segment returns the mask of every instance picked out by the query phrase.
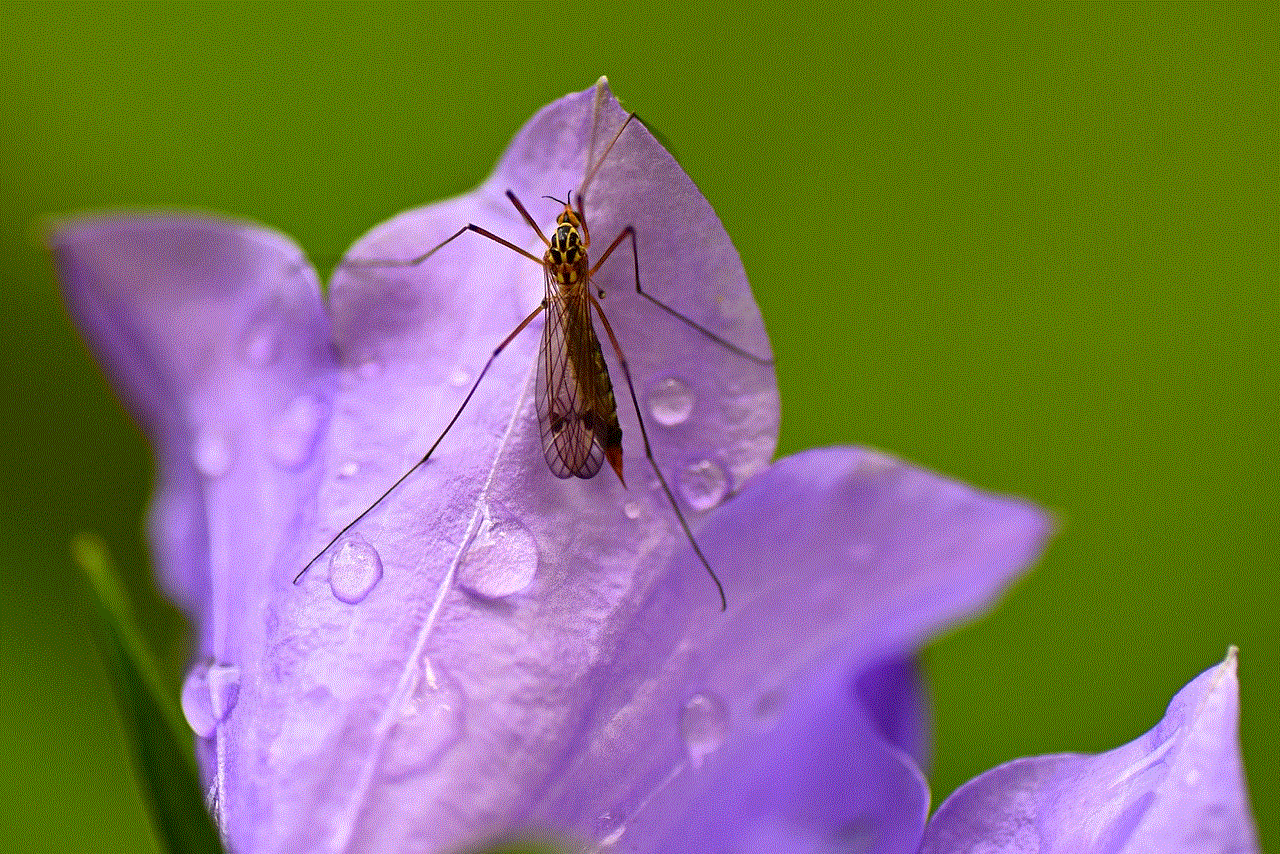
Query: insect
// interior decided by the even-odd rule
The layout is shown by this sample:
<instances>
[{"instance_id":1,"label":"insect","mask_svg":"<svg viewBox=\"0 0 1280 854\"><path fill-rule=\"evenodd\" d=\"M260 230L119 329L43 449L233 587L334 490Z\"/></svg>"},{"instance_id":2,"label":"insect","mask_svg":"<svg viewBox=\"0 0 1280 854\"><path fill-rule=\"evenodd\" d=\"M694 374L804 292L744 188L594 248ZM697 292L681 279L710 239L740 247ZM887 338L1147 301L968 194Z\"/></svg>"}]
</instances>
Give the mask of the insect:
<instances>
[{"instance_id":1,"label":"insect","mask_svg":"<svg viewBox=\"0 0 1280 854\"><path fill-rule=\"evenodd\" d=\"M467 224L423 254L404 260L363 259L346 263L359 267L419 266L466 232L473 232L522 255L543 268L546 294L540 304L494 349L461 404L424 456L334 537L294 578L295 585L318 559L429 459L460 417L499 354L543 312L547 313L538 355L535 400L545 459L550 471L559 478L593 478L607 461L624 486L622 435L612 382L592 317L593 311L618 359L638 421L646 456L691 546L716 586L722 611L728 607L723 585L707 560L654 457L626 357L600 303L605 292L592 284L597 272L622 244L630 243L637 293L730 351L765 366L774 361L745 351L642 290L635 227L625 226L593 264L589 260L591 238L586 215L586 191L620 137L637 115L630 112L593 166L589 149L588 169L579 188L562 201L550 196L543 197L564 205L548 238L517 196L508 189L506 197L546 247L542 258L476 224ZM598 104L591 131L594 142L598 119Z\"/></svg>"}]
</instances>

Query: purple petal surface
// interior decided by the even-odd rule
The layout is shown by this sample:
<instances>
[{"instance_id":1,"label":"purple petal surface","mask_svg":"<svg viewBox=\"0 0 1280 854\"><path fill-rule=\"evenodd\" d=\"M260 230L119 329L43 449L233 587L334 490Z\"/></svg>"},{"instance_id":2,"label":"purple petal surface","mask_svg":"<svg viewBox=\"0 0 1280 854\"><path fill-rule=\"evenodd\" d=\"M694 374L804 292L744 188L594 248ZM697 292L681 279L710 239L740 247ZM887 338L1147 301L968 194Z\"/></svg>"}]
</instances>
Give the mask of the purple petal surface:
<instances>
[{"instance_id":1,"label":"purple petal surface","mask_svg":"<svg viewBox=\"0 0 1280 854\"><path fill-rule=\"evenodd\" d=\"M1050 529L1044 514L1024 502L990 496L867 450L829 447L782 459L708 520L699 537L732 595L728 614L717 613L715 596L686 552L659 583L622 637L616 659L595 675L597 698L569 761L535 814L540 822L598 841L618 834L627 851L811 850L816 845L860 844L868 851L914 851L929 801L919 770L903 750L920 747L919 718L920 694L899 659L941 628L983 607L1036 556ZM714 717L715 738L688 735L690 718ZM795 834L793 849L777 848L788 831ZM605 815L613 817L612 828L599 827Z\"/></svg>"},{"instance_id":2,"label":"purple petal surface","mask_svg":"<svg viewBox=\"0 0 1280 854\"><path fill-rule=\"evenodd\" d=\"M625 242L594 280L628 358L656 457L730 594L726 615L645 460L624 379L605 341L624 431L629 491L608 471L591 480L558 481L544 466L531 391L541 318L503 352L435 456L293 585L305 562L425 452L461 402L490 353L543 298L539 265L477 234L465 234L418 267L340 269L331 289L332 329L310 269L283 237L244 223L170 216L86 220L63 227L54 243L72 311L158 449L161 482L151 529L167 584L198 618L201 651L182 695L220 822L235 851L452 851L490 832L534 827L634 850L706 850L731 842L755 850L814 850L833 839L883 851L909 850L918 840L928 799L915 761L926 751L921 691L909 658L930 632L983 606L1038 553L1049 525L1035 508L946 481L867 451L834 448L788 459L766 471L778 430L774 370L734 354L637 295ZM743 349L767 356L769 344L737 254L706 200L640 123L630 123L587 193L595 259L626 224L635 224L644 288ZM502 194L509 188L546 224L559 209L539 196L573 189L626 116L603 85L547 106L519 133L491 179L469 195L393 218L356 244L352 258L411 259L471 221L541 255L542 243Z\"/></svg>"},{"instance_id":3,"label":"purple petal surface","mask_svg":"<svg viewBox=\"0 0 1280 854\"><path fill-rule=\"evenodd\" d=\"M949 854L970 851L1010 854L1076 854L1248 854L1259 850L1247 797L1239 747L1237 655L1233 648L1223 663L1200 675L1174 697L1162 722L1144 736L1116 750L1094 756L1062 755L1019 759L985 773L957 790L938 810L928 828L921 854Z\"/></svg>"}]
</instances>

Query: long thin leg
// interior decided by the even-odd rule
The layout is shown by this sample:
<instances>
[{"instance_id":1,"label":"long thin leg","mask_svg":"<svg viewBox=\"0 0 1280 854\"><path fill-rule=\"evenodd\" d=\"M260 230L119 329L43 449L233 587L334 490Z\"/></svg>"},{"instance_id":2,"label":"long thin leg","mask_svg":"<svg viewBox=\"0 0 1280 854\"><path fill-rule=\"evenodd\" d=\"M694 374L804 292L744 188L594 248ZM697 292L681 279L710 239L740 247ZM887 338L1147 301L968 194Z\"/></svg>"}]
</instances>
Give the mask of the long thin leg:
<instances>
[{"instance_id":1,"label":"long thin leg","mask_svg":"<svg viewBox=\"0 0 1280 854\"><path fill-rule=\"evenodd\" d=\"M489 369L498 356L546 307L545 300L522 321L494 350L459 407L442 432L428 450L426 454L359 515L339 531L320 552L316 554L298 574L293 581L295 585L315 562L327 552L337 541L384 500L414 472L428 461L432 454L457 421Z\"/></svg>"},{"instance_id":2,"label":"long thin leg","mask_svg":"<svg viewBox=\"0 0 1280 854\"><path fill-rule=\"evenodd\" d=\"M767 358L748 352L644 291L640 283L636 234L634 227L628 224L619 234L605 251L601 255L590 271L592 278L605 261L626 238L630 238L633 250L633 266L637 293L668 313L721 345L732 352L758 364L769 366L775 364L772 357Z\"/></svg>"},{"instance_id":3,"label":"long thin leg","mask_svg":"<svg viewBox=\"0 0 1280 854\"><path fill-rule=\"evenodd\" d=\"M588 291L587 294L599 317L620 363L636 413L644 447L645 455L658 479L692 547L716 586L721 602L721 611L727 610L727 600L723 586L694 537L689 525L655 459L647 433L628 363L615 334L596 297Z\"/></svg>"},{"instance_id":4,"label":"long thin leg","mask_svg":"<svg viewBox=\"0 0 1280 854\"><path fill-rule=\"evenodd\" d=\"M489 231L473 224L468 224L440 243L421 255L408 259L354 259L344 262L341 266L349 268L353 267L362 268L412 267L424 262L449 243L468 231L474 232L492 240L543 266L543 260L524 249ZM546 243L546 238L538 231L539 235Z\"/></svg>"}]
</instances>

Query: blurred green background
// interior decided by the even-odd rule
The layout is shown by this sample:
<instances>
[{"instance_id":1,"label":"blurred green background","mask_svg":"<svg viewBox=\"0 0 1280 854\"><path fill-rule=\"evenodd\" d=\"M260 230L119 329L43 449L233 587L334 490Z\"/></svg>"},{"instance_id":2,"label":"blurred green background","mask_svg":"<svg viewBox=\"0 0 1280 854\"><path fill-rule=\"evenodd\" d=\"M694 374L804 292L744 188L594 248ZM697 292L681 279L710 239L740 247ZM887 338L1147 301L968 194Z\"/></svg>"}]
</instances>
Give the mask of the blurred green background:
<instances>
[{"instance_id":1,"label":"blurred green background","mask_svg":"<svg viewBox=\"0 0 1280 854\"><path fill-rule=\"evenodd\" d=\"M1074 7L1044 12L746 6L736 12L627 6L4 6L0 38L0 198L4 267L3 518L10 531L0 567L0 837L9 851L154 851L67 548L76 531L101 533L146 605L152 638L176 690L183 669L183 625L149 587L140 524L152 471L148 449L109 392L65 316L37 235L42 216L130 205L199 207L254 218L294 235L313 257L334 260L359 233L396 211L464 191L486 175L515 131L541 106L608 73L618 96L664 134L739 246L774 342L783 402L782 455L826 443L867 443L989 489L1028 496L1056 512L1062 528L1042 563L991 616L936 643L928 652L937 715L935 799L991 765L1029 753L1109 750L1150 729L1180 686L1240 645L1245 761L1263 840L1280 845L1280 720L1271 691L1280 681L1280 584L1276 570L1277 319L1280 315L1279 6Z\"/></svg>"}]
</instances>

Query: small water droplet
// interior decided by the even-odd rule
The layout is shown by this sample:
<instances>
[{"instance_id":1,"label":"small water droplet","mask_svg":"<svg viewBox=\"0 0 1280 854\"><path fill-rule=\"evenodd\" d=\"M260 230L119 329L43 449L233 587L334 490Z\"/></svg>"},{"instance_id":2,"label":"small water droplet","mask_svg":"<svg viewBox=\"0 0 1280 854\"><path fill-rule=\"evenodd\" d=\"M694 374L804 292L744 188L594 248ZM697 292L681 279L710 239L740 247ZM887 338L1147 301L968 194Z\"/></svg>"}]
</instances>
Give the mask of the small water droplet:
<instances>
[{"instance_id":1,"label":"small water droplet","mask_svg":"<svg viewBox=\"0 0 1280 854\"><path fill-rule=\"evenodd\" d=\"M192 456L194 464L203 475L209 478L218 478L228 473L232 465L233 455L230 438L223 432L215 430L203 430L198 433L192 448Z\"/></svg>"},{"instance_id":2,"label":"small water droplet","mask_svg":"<svg viewBox=\"0 0 1280 854\"><path fill-rule=\"evenodd\" d=\"M591 837L601 840L597 843L597 850L601 850L611 848L620 840L626 829L626 825L614 811L610 810L599 815L591 824Z\"/></svg>"},{"instance_id":3,"label":"small water droplet","mask_svg":"<svg viewBox=\"0 0 1280 854\"><path fill-rule=\"evenodd\" d=\"M341 478L349 478L354 476L358 473L359 465L354 461L348 461L339 467L337 474Z\"/></svg>"},{"instance_id":4,"label":"small water droplet","mask_svg":"<svg viewBox=\"0 0 1280 854\"><path fill-rule=\"evenodd\" d=\"M213 664L208 668L207 679L211 702L210 706L214 718L220 722L227 718L237 703L240 688L241 672L238 666L226 664Z\"/></svg>"},{"instance_id":5,"label":"small water droplet","mask_svg":"<svg viewBox=\"0 0 1280 854\"><path fill-rule=\"evenodd\" d=\"M486 507L480 529L468 547L458 567L457 580L461 587L471 593L485 599L497 599L513 595L527 588L532 582L538 568L538 546L533 534L518 520L506 513L492 511Z\"/></svg>"},{"instance_id":6,"label":"small water droplet","mask_svg":"<svg viewBox=\"0 0 1280 854\"><path fill-rule=\"evenodd\" d=\"M370 356L363 359L358 365L356 372L360 379L367 381L377 378L382 373L382 364L374 357Z\"/></svg>"},{"instance_id":7,"label":"small water droplet","mask_svg":"<svg viewBox=\"0 0 1280 854\"><path fill-rule=\"evenodd\" d=\"M720 465L710 460L703 460L685 467L679 474L678 488L682 496L691 508L697 511L704 511L716 506L723 500L728 490L728 477Z\"/></svg>"},{"instance_id":8,"label":"small water droplet","mask_svg":"<svg viewBox=\"0 0 1280 854\"><path fill-rule=\"evenodd\" d=\"M466 385L471 382L472 378L471 373L460 367L456 367L450 372L449 379L449 383L456 387L461 387Z\"/></svg>"},{"instance_id":9,"label":"small water droplet","mask_svg":"<svg viewBox=\"0 0 1280 854\"><path fill-rule=\"evenodd\" d=\"M622 824L607 835L600 839L598 845L599 849L612 849L619 843L626 831L626 825Z\"/></svg>"},{"instance_id":10,"label":"small water droplet","mask_svg":"<svg viewBox=\"0 0 1280 854\"><path fill-rule=\"evenodd\" d=\"M200 738L208 738L214 733L217 721L212 712L208 681L209 664L201 662L193 666L186 676L181 690L180 703L185 718L196 736Z\"/></svg>"},{"instance_id":11,"label":"small water droplet","mask_svg":"<svg viewBox=\"0 0 1280 854\"><path fill-rule=\"evenodd\" d=\"M288 406L274 427L271 442L272 454L278 463L288 469L297 469L307 462L314 448L325 413L325 406L315 396L304 394L296 397Z\"/></svg>"},{"instance_id":12,"label":"small water droplet","mask_svg":"<svg viewBox=\"0 0 1280 854\"><path fill-rule=\"evenodd\" d=\"M776 724L780 717L785 701L784 693L779 689L772 689L764 692L758 697L753 707L753 715L757 726L762 730L770 729Z\"/></svg>"},{"instance_id":13,"label":"small water droplet","mask_svg":"<svg viewBox=\"0 0 1280 854\"><path fill-rule=\"evenodd\" d=\"M694 408L694 397L686 382L674 377L669 377L659 381L650 388L647 397L650 414L658 424L668 427L678 426L688 420Z\"/></svg>"},{"instance_id":14,"label":"small water droplet","mask_svg":"<svg viewBox=\"0 0 1280 854\"><path fill-rule=\"evenodd\" d=\"M237 702L240 684L240 670L237 666L200 662L190 669L183 683L180 701L184 716L195 734L201 738L209 738L214 734L217 724L227 718Z\"/></svg>"},{"instance_id":15,"label":"small water droplet","mask_svg":"<svg viewBox=\"0 0 1280 854\"><path fill-rule=\"evenodd\" d=\"M692 765L697 769L707 757L721 747L727 734L727 723L725 709L717 699L705 694L697 694L687 701L681 714L680 727Z\"/></svg>"},{"instance_id":16,"label":"small water droplet","mask_svg":"<svg viewBox=\"0 0 1280 854\"><path fill-rule=\"evenodd\" d=\"M627 518L633 520L637 519L641 516L642 509L639 503L634 501L627 501L624 505L624 513Z\"/></svg>"},{"instance_id":17,"label":"small water droplet","mask_svg":"<svg viewBox=\"0 0 1280 854\"><path fill-rule=\"evenodd\" d=\"M420 667L413 669L413 681L401 706L399 717L393 725L383 752L382 771L387 778L396 781L431 770L440 758L459 740L462 730L465 699L457 684L443 670L433 667L425 657Z\"/></svg>"},{"instance_id":18,"label":"small water droplet","mask_svg":"<svg viewBox=\"0 0 1280 854\"><path fill-rule=\"evenodd\" d=\"M343 541L329 563L329 583L334 597L347 604L356 604L364 600L382 577L383 569L379 553L358 533L353 533Z\"/></svg>"},{"instance_id":19,"label":"small water droplet","mask_svg":"<svg viewBox=\"0 0 1280 854\"><path fill-rule=\"evenodd\" d=\"M242 351L244 359L250 366L258 368L265 367L273 362L278 354L278 342L274 330L264 327L252 330L247 337Z\"/></svg>"}]
</instances>

